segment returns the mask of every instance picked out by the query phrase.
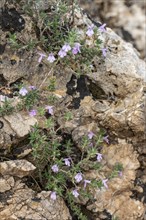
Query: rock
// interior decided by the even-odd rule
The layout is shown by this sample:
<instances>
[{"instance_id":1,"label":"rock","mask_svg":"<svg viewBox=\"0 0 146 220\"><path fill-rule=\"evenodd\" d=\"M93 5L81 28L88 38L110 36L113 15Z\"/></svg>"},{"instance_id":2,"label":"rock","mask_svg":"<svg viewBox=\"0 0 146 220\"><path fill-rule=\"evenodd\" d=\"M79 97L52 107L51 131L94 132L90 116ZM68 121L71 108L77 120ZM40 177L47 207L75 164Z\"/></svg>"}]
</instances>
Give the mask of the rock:
<instances>
[{"instance_id":1,"label":"rock","mask_svg":"<svg viewBox=\"0 0 146 220\"><path fill-rule=\"evenodd\" d=\"M114 178L108 181L108 189L103 188L100 190L101 189L96 189L94 193L96 201L94 205L88 206L88 208L94 210L96 213L105 209L112 215L114 214L116 216L120 219L129 220L133 220L142 219L143 214L144 210L143 204L139 201L134 200L136 199L131 199L132 192L129 190L133 188L133 181L135 180L136 174L136 170L139 166L140 165L137 159L138 155L133 150L132 146L127 144L120 144L118 145L112 145L108 147L104 147L102 154L106 163L105 167L105 171L104 172L104 167L100 173L95 171L88 174L87 175L88 178L99 178L99 176L103 178L104 178L103 173L105 175L107 171L112 171L113 168L116 163L120 163L124 166L123 167L122 177L120 177ZM109 170L106 170L108 166ZM130 211L133 210L132 212Z\"/></svg>"},{"instance_id":2,"label":"rock","mask_svg":"<svg viewBox=\"0 0 146 220\"><path fill-rule=\"evenodd\" d=\"M88 118L92 116L94 118L96 114L94 114L96 113L92 111L92 106L95 105L95 101L92 100L94 99L90 96L87 96L81 101L79 111L80 111L80 115L82 115L82 119L83 123L84 123L86 123L87 119ZM84 121L84 117L85 118L85 122ZM98 109L99 111L99 108Z\"/></svg>"},{"instance_id":3,"label":"rock","mask_svg":"<svg viewBox=\"0 0 146 220\"><path fill-rule=\"evenodd\" d=\"M64 202L63 199L58 196L56 200L54 201L50 199L50 192L44 191L37 193L23 184L19 181L18 180L12 190L9 190L9 194L2 199L1 198L0 205L1 209L0 214L0 219L3 220L14 220L18 219L35 220L66 220L71 220L71 215L70 217L69 211Z\"/></svg>"},{"instance_id":4,"label":"rock","mask_svg":"<svg viewBox=\"0 0 146 220\"><path fill-rule=\"evenodd\" d=\"M16 134L17 137L20 138L24 137L29 134L31 126L36 125L34 124L38 122L37 121L34 117L30 117L25 115L22 115L18 113L16 113L12 115L8 115L4 116L4 118L10 125L12 129Z\"/></svg>"},{"instance_id":5,"label":"rock","mask_svg":"<svg viewBox=\"0 0 146 220\"><path fill-rule=\"evenodd\" d=\"M88 133L88 132L93 131L91 132L97 133L99 132L99 128L98 128L96 123L92 122L93 123L88 123L85 125L81 125L74 129L72 133L72 137L74 142L76 143L79 148L80 148L80 144L82 140L82 137L86 135L87 137Z\"/></svg>"},{"instance_id":6,"label":"rock","mask_svg":"<svg viewBox=\"0 0 146 220\"><path fill-rule=\"evenodd\" d=\"M145 65L144 61L140 60L137 54L131 44L125 43L119 36L114 33L111 29L107 28L107 32L103 37L103 39L105 43L104 47L108 48L107 57L104 62L102 66L101 65L99 69L98 58L95 62L96 68L96 72L95 72L91 74L87 74L91 82L90 84L94 84L95 86L94 87L99 87L99 89L102 89L104 93L107 97L115 94L118 98L123 98L130 94L132 94L142 88L145 71ZM94 96L96 99L96 94ZM91 90L93 91L94 88Z\"/></svg>"},{"instance_id":7,"label":"rock","mask_svg":"<svg viewBox=\"0 0 146 220\"><path fill-rule=\"evenodd\" d=\"M145 15L140 7L137 7L139 6L135 4L130 7L129 8L124 5L124 2L120 2L121 6L119 8L119 3L116 4L116 2L112 2L112 7L110 7L110 9L106 14L106 16L107 18L112 17L111 19L112 23L109 24L113 26L114 26L117 31L117 33L121 35L125 40L133 42L134 45L135 43L135 47L141 52L143 57L145 56L145 52L143 46L144 45L145 45L144 33L145 31ZM122 28L120 32L120 27L123 27L123 30ZM116 23L115 21L116 18Z\"/></svg>"},{"instance_id":8,"label":"rock","mask_svg":"<svg viewBox=\"0 0 146 220\"><path fill-rule=\"evenodd\" d=\"M110 107L109 106L107 102L103 100L104 101L96 101L94 105L92 106L92 110L98 113L103 113L108 110L109 110Z\"/></svg>"},{"instance_id":9,"label":"rock","mask_svg":"<svg viewBox=\"0 0 146 220\"><path fill-rule=\"evenodd\" d=\"M143 105L144 97L143 93L145 70L146 66L144 61L140 59L137 52L131 44L127 43L121 39L118 35L114 33L111 29L107 28L105 33L102 34L103 47L108 49L106 59L104 59L97 57L94 58L94 63L95 65L94 72L87 74L87 85L96 103L96 105L92 99L92 104L90 100L86 101L84 106L82 102L81 103L80 111L82 111L82 115L88 114L88 118L96 119L102 127L112 130L114 135L118 136L120 138L132 138L135 143L137 138L142 141L144 138L143 132L144 130L144 109ZM81 27L78 25L77 18L80 19L86 24L90 23L85 15L82 15L78 10L78 16L76 18L76 25L80 31Z\"/></svg>"},{"instance_id":10,"label":"rock","mask_svg":"<svg viewBox=\"0 0 146 220\"><path fill-rule=\"evenodd\" d=\"M11 187L14 187L14 178L9 176L3 176L5 177L0 177L0 193L4 193L4 192L9 190L13 188Z\"/></svg>"},{"instance_id":11,"label":"rock","mask_svg":"<svg viewBox=\"0 0 146 220\"><path fill-rule=\"evenodd\" d=\"M107 23L107 25L111 28L126 41L132 43L141 54L141 57L145 58L146 52L144 47L145 43L145 21L146 17L145 10L146 6L145 1L137 1L133 0L125 1L115 1L111 0L107 1L103 0L97 1L98 0L88 1L86 2L82 0L81 2L82 6L88 13L92 18L95 21L103 21L103 23Z\"/></svg>"},{"instance_id":12,"label":"rock","mask_svg":"<svg viewBox=\"0 0 146 220\"><path fill-rule=\"evenodd\" d=\"M30 175L30 173L36 169L36 167L32 164L26 160L12 160L14 161L9 161L1 162L0 165L0 174L4 175L8 175L20 177L21 178L25 176Z\"/></svg>"},{"instance_id":13,"label":"rock","mask_svg":"<svg viewBox=\"0 0 146 220\"><path fill-rule=\"evenodd\" d=\"M0 129L1 133L0 134L0 148L9 150L9 149L13 142L14 144L19 143L19 141L23 139L29 134L31 127L37 123L37 120L33 117L31 117L22 113L16 113L9 115L5 115L4 117L0 117L0 121L2 121L3 125L2 129Z\"/></svg>"},{"instance_id":14,"label":"rock","mask_svg":"<svg viewBox=\"0 0 146 220\"><path fill-rule=\"evenodd\" d=\"M39 65L37 51L31 56L28 51L22 55L15 66L11 66L8 57L4 56L1 66L2 83L5 85L10 85L23 77L26 81L26 85L35 85L43 93L39 105L46 105L47 97L53 94L59 98L58 105L53 105L54 111L53 118L56 124L55 127L59 132L58 138L64 143L63 136L63 132L73 139L75 145L80 148L81 137L91 131L98 133L100 127L105 128L110 135L110 146L101 145L100 149L103 156L102 169L95 171L89 171L88 165L84 167L85 175L89 178L101 179L108 178L108 189L104 188L100 189L91 190L95 198L94 204L86 206L88 209L100 214L100 218L106 218L105 210L112 215L125 220L143 220L144 207L143 203L137 200L132 192L137 188L133 185L136 179L136 171L140 166L140 161L143 168L146 164L144 156L138 162L138 155L134 150L132 144L128 144L127 140L136 145L140 139L141 143L145 140L143 134L144 128L144 107L143 103L144 97L143 92L145 69L145 63L139 57L139 53L135 50L131 44L125 42L108 27L106 33L102 34L103 47L106 47L108 51L105 59L102 57L95 57L93 61L94 67L94 72L87 73L86 77L81 76L85 85L82 89L86 88L86 94L81 95L80 87L78 83L79 79L75 78L71 89L75 91L75 95L69 94L68 85L74 74L73 70L66 69L62 67L61 62L53 69L51 65L44 61ZM71 219L69 212L62 198L57 197L56 201L50 200L50 192L45 191L38 193L30 189L19 181L14 183L13 177L17 177L21 178L28 175L36 169L28 160L15 160L0 162L0 172L3 176L1 179L1 190L3 199L0 204L0 219L5 220L12 219L41 220L45 219L50 220L66 220ZM21 148L18 143L26 138L30 131L31 126L38 122L40 129L44 129L44 132L48 132L49 128L45 129L45 123L46 115L37 120L33 117L26 116L22 112L11 115L2 117L0 120L5 125L1 130L0 138L1 150L6 149L17 142L17 148ZM92 22L79 10L75 10L75 28L76 26L82 39L86 32L81 29ZM122 163L124 169L121 177L109 178L110 175L116 163ZM47 90L48 85L53 75L55 78L56 84L53 93ZM73 118L67 121L64 117L67 110L71 111ZM32 150L26 149L26 152L19 153L19 158L24 157ZM77 108L73 108L72 103L76 97L79 101ZM85 44L92 46L92 40L87 40ZM123 5L123 2L114 2L113 5ZM28 30L27 38L33 29L30 23L30 33ZM143 171L143 181L145 181L145 170ZM78 149L76 149L76 154L72 156L77 157ZM85 199L82 204L86 205ZM142 193L141 188L137 189ZM16 153L14 148L12 153Z\"/></svg>"},{"instance_id":15,"label":"rock","mask_svg":"<svg viewBox=\"0 0 146 220\"><path fill-rule=\"evenodd\" d=\"M103 34L103 46L109 49L105 60L97 58L94 59L95 67L95 72L88 74L88 86L94 99L94 100L90 97L86 97L81 101L79 110L81 118L79 126L73 130L72 133L73 140L80 146L80 138L90 130L95 131L99 124L106 129L119 138L123 139L130 138L134 141L139 140L143 140L144 122L144 116L143 99L144 101L143 91L145 71L145 63L140 59L138 54L131 44L125 42L109 28L107 28L107 32ZM114 178L109 181L109 189L95 190L94 194L96 200L95 204L88 207L96 212L101 212L105 209L113 215L113 214L122 219L132 220L143 219L144 207L142 203L131 197L133 188L134 187L133 183L136 178L136 169L138 169L140 165L137 158L138 156L134 151L132 145L126 143L126 141L120 141L120 143L106 148L103 146L103 152L105 163L103 170L97 173L93 171L90 174L86 173L87 178L105 178L110 173L117 162L122 163L124 169L122 178ZM136 211L132 212L131 213L131 209ZM78 16L80 20L82 16ZM85 17L81 21L84 22ZM128 209L125 207L131 207Z\"/></svg>"},{"instance_id":16,"label":"rock","mask_svg":"<svg viewBox=\"0 0 146 220\"><path fill-rule=\"evenodd\" d=\"M106 166L110 168L111 169L117 162L122 164L123 166L124 172L123 170L124 181L121 182L124 182L127 177L127 182L131 182L130 181L135 179L135 170L139 168L140 165L137 158L138 156L138 155L133 149L132 145L128 144L117 144L116 146L114 145L110 145L107 149L106 146L103 150L104 159L106 160ZM119 185L121 185L120 183Z\"/></svg>"},{"instance_id":17,"label":"rock","mask_svg":"<svg viewBox=\"0 0 146 220\"><path fill-rule=\"evenodd\" d=\"M103 113L98 113L98 112L94 106L91 108L97 112L96 119L97 117L100 122L100 124L106 128L111 128L114 133L117 136L122 138L129 137L133 138L134 143L136 141L136 137L139 141L144 139L143 130L144 132L144 116L143 97L142 91L138 91L133 94L129 94L127 97L122 100L119 99L116 103L114 102L110 105L110 109L109 109Z\"/></svg>"}]
</instances>

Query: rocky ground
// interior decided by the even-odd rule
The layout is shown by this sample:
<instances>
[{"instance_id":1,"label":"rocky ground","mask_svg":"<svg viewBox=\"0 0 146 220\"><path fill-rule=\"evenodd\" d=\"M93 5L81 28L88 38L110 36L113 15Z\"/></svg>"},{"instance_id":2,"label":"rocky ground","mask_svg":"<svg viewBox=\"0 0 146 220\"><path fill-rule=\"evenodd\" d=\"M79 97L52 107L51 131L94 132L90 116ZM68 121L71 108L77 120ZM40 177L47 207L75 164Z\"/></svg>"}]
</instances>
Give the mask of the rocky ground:
<instances>
[{"instance_id":1,"label":"rocky ground","mask_svg":"<svg viewBox=\"0 0 146 220\"><path fill-rule=\"evenodd\" d=\"M0 106L3 107L3 96L12 101L13 108L18 105L20 101L17 95L18 89L17 85L22 84L35 86L41 92L41 98L38 105L48 105L48 97L52 96L56 98L53 103L54 115L54 119L60 132L58 136L61 140L70 139L74 144L74 158L78 156L80 149L82 136L91 131L98 132L101 128L105 130L108 136L109 142L103 142L99 152L103 154L102 166L102 170L91 170L87 168L85 174L87 179L93 179L104 178L113 171L113 167L118 163L122 164L123 168L121 175L116 176L108 181L108 188L95 188L90 190L94 198L94 202L88 200L78 199L77 203L81 205L83 211L86 215L88 220L141 220L146 219L146 171L145 167L146 161L146 138L144 133L145 125L145 119L144 115L145 109L144 81L145 75L145 10L146 6L144 0L139 1L101 0L81 1L81 6L87 13L83 13L79 10L76 11L73 24L81 34L85 24L92 23L89 17L96 22L107 23L107 27L106 32L102 34L103 45L108 49L105 59L95 56L92 65L92 73L81 74L78 78L73 68L65 68L60 63L55 68L53 75L51 66L44 62L38 63L38 57L37 50L44 50L38 46L32 50L20 49L13 49L8 42L8 36L9 28L6 24L7 13L0 12L0 16L2 19L0 33L0 99ZM37 166L32 157L32 147L29 141L29 137L32 127L37 123L40 129L47 130L44 123L45 119L51 115L47 115L31 117L26 109L21 109L11 114L5 114L0 116L0 220L7 220L21 219L32 220L79 220L72 212L65 198L58 196L55 201L50 199L51 192L45 189L42 183L38 181ZM15 15L15 24L13 28L19 29L18 36L21 43L32 37L33 39L37 38L33 22L30 16L24 14L19 7L15 5L15 9L20 13ZM49 85L51 78L55 79L55 89L49 91L45 88ZM14 7L13 0L8 8ZM42 170L46 168L46 164L42 164ZM89 40L88 45L94 43ZM71 116L67 115L66 112L70 112ZM69 117L68 121L65 117Z\"/></svg>"},{"instance_id":2,"label":"rocky ground","mask_svg":"<svg viewBox=\"0 0 146 220\"><path fill-rule=\"evenodd\" d=\"M109 28L111 28L120 36L127 42L128 42L132 43L135 48L140 52L141 56L141 58L145 58L146 54L145 40L146 36L145 27L146 18L145 17L146 9L146 5L145 0L107 0L109 1L103 0L89 0L87 1L81 0L81 4L84 10L91 15L94 20L99 21L103 23L107 23Z\"/></svg>"}]
</instances>

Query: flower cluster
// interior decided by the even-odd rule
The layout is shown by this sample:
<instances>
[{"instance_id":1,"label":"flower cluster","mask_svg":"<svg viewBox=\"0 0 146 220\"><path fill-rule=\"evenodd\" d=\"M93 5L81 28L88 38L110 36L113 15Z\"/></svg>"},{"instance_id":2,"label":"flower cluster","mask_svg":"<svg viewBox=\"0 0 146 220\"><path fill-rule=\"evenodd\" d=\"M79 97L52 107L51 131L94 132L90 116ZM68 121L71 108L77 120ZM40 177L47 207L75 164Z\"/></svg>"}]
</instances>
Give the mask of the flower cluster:
<instances>
[{"instance_id":1,"label":"flower cluster","mask_svg":"<svg viewBox=\"0 0 146 220\"><path fill-rule=\"evenodd\" d=\"M91 183L91 180L86 179L85 180L83 175L82 172L79 172L74 175L74 178L76 184L83 182L83 186L84 189L88 186L86 185ZM73 160L69 157L70 158L64 158L63 160L65 165L69 167L71 166L71 161ZM77 188L76 188L72 190L72 194L76 199L80 194ZM59 171L59 166L56 164L51 167L51 168L54 173L58 173ZM92 140L95 135L92 131L89 131L87 136L89 140ZM106 188L108 188L108 187L107 183L108 179L102 179L101 181L103 186ZM99 161L100 163L103 158L101 157L103 157L101 153L97 153L97 159L98 163ZM56 192L53 191L51 194L51 199L55 200L56 198ZM107 138L107 136L105 137ZM104 139L106 138L102 138ZM106 139L107 140L109 139Z\"/></svg>"},{"instance_id":2,"label":"flower cluster","mask_svg":"<svg viewBox=\"0 0 146 220\"><path fill-rule=\"evenodd\" d=\"M26 96L29 92L29 90L24 87L23 87L19 90L19 94L22 96ZM33 91L34 90L36 90L36 87L31 85L31 86L28 87L29 89Z\"/></svg>"},{"instance_id":3,"label":"flower cluster","mask_svg":"<svg viewBox=\"0 0 146 220\"><path fill-rule=\"evenodd\" d=\"M78 183L79 183L83 180L84 183L84 189L86 188L87 184L90 184L91 182L92 181L85 179L84 181L83 178L83 174L80 172L81 173L77 173L74 177L74 178L77 184ZM51 168L54 173L58 173L59 172L59 168L57 164L56 164L51 167ZM73 189L72 192L73 195L76 199L79 195L78 191L77 189ZM71 165L70 162L71 158L65 158L64 161L66 166L70 166ZM57 192L53 191L52 190L50 198L54 200L56 199L56 193Z\"/></svg>"},{"instance_id":4,"label":"flower cluster","mask_svg":"<svg viewBox=\"0 0 146 220\"><path fill-rule=\"evenodd\" d=\"M87 137L88 135L88 139L91 141L95 135L92 131L89 131ZM96 157L98 162L101 162L102 158L102 154L100 153L95 154L98 156ZM93 143L91 143L90 142L89 147L93 147Z\"/></svg>"},{"instance_id":5,"label":"flower cluster","mask_svg":"<svg viewBox=\"0 0 146 220\"><path fill-rule=\"evenodd\" d=\"M61 58L65 58L63 57L67 56L67 53L70 51L72 51L72 54L75 55L81 52L80 49L81 46L80 43L76 42L72 48L71 47L68 43L65 43L60 50L59 49L58 56ZM53 63L56 59L53 53L50 53L48 57L47 56L47 60L51 63ZM46 57L46 54L45 54L38 52L39 57L38 61L39 63L43 60L42 59Z\"/></svg>"},{"instance_id":6,"label":"flower cluster","mask_svg":"<svg viewBox=\"0 0 146 220\"><path fill-rule=\"evenodd\" d=\"M81 44L79 42L75 42L73 47L70 47L72 46L68 43L65 43L59 51L58 54L59 57L62 58L66 57L68 52L71 51L73 55L75 55L79 53L81 53L80 47L81 49ZM47 57L47 62L48 60L51 64L52 63L56 60L55 55L51 52L48 56L48 58L46 54L39 52L38 53L37 53L39 56L38 62L40 63L41 62L43 58ZM88 26L86 33L86 34L88 37L92 37L94 34L94 29L95 27L93 23L92 25ZM102 24L104 25L101 25L98 29L100 33L106 32L106 29L105 28L106 24ZM104 57L106 57L107 49L108 48L102 48L101 50Z\"/></svg>"},{"instance_id":7,"label":"flower cluster","mask_svg":"<svg viewBox=\"0 0 146 220\"><path fill-rule=\"evenodd\" d=\"M93 23L92 25L88 26L88 28L86 32L86 34L88 37L92 37L94 34L94 29L95 27ZM106 32L106 28L105 30L106 24L105 23L99 27L98 30L101 34L102 33ZM107 48L103 48L101 49L103 57L106 57L107 52Z\"/></svg>"},{"instance_id":8,"label":"flower cluster","mask_svg":"<svg viewBox=\"0 0 146 220\"><path fill-rule=\"evenodd\" d=\"M24 87L23 87L19 90L19 94L23 97L27 96L29 93L29 90ZM50 115L53 115L54 113L53 106L47 106L46 105L45 110L47 110ZM32 109L29 111L29 115L32 117L36 116L38 112L36 109ZM36 87L31 85L32 86L27 87L31 90L30 91L35 91L36 89Z\"/></svg>"}]
</instances>

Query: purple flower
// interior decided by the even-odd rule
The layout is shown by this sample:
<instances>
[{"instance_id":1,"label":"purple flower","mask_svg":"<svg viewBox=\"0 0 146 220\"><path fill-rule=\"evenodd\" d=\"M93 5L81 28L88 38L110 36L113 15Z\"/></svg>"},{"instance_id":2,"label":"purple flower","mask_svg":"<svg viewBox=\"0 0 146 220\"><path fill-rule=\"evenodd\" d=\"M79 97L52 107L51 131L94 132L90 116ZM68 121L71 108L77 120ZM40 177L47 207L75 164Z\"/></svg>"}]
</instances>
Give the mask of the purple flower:
<instances>
[{"instance_id":1,"label":"purple flower","mask_svg":"<svg viewBox=\"0 0 146 220\"><path fill-rule=\"evenodd\" d=\"M65 165L70 167L70 158L66 158L64 159Z\"/></svg>"},{"instance_id":2,"label":"purple flower","mask_svg":"<svg viewBox=\"0 0 146 220\"><path fill-rule=\"evenodd\" d=\"M35 116L37 114L37 110L33 109L34 110L29 111L29 115L31 116Z\"/></svg>"},{"instance_id":3,"label":"purple flower","mask_svg":"<svg viewBox=\"0 0 146 220\"><path fill-rule=\"evenodd\" d=\"M29 89L34 90L36 90L36 87L34 86L29 86Z\"/></svg>"},{"instance_id":4,"label":"purple flower","mask_svg":"<svg viewBox=\"0 0 146 220\"><path fill-rule=\"evenodd\" d=\"M65 45L64 43L64 46L62 48L63 51L67 52L71 50L71 49L70 45L66 43Z\"/></svg>"},{"instance_id":5,"label":"purple flower","mask_svg":"<svg viewBox=\"0 0 146 220\"><path fill-rule=\"evenodd\" d=\"M58 53L58 55L62 58L66 56L67 54L65 50L61 49Z\"/></svg>"},{"instance_id":6,"label":"purple flower","mask_svg":"<svg viewBox=\"0 0 146 220\"><path fill-rule=\"evenodd\" d=\"M123 175L122 171L119 171L118 174L121 178Z\"/></svg>"},{"instance_id":7,"label":"purple flower","mask_svg":"<svg viewBox=\"0 0 146 220\"><path fill-rule=\"evenodd\" d=\"M53 115L53 106L47 106L46 109L47 109L49 114Z\"/></svg>"},{"instance_id":8,"label":"purple flower","mask_svg":"<svg viewBox=\"0 0 146 220\"><path fill-rule=\"evenodd\" d=\"M84 190L86 188L87 184L91 183L91 181L89 180L84 180Z\"/></svg>"},{"instance_id":9,"label":"purple flower","mask_svg":"<svg viewBox=\"0 0 146 220\"><path fill-rule=\"evenodd\" d=\"M93 23L90 27L89 25L87 32L86 31L87 36L91 37L94 33L93 29L94 27Z\"/></svg>"},{"instance_id":10,"label":"purple flower","mask_svg":"<svg viewBox=\"0 0 146 220\"><path fill-rule=\"evenodd\" d=\"M76 54L81 52L80 49L81 46L80 43L75 43L73 48L72 51L72 52L75 56Z\"/></svg>"},{"instance_id":11,"label":"purple flower","mask_svg":"<svg viewBox=\"0 0 146 220\"><path fill-rule=\"evenodd\" d=\"M108 136L109 138L108 134L107 136L103 137L103 141L105 141L108 145L109 143Z\"/></svg>"},{"instance_id":12,"label":"purple flower","mask_svg":"<svg viewBox=\"0 0 146 220\"><path fill-rule=\"evenodd\" d=\"M52 169L54 173L56 173L60 170L59 169L57 164L54 165L50 168Z\"/></svg>"},{"instance_id":13,"label":"purple flower","mask_svg":"<svg viewBox=\"0 0 146 220\"><path fill-rule=\"evenodd\" d=\"M53 54L54 53L50 53L47 59L50 63L52 63L56 60Z\"/></svg>"},{"instance_id":14,"label":"purple flower","mask_svg":"<svg viewBox=\"0 0 146 220\"><path fill-rule=\"evenodd\" d=\"M97 154L97 160L99 163L102 159L102 154L98 153Z\"/></svg>"},{"instance_id":15,"label":"purple flower","mask_svg":"<svg viewBox=\"0 0 146 220\"><path fill-rule=\"evenodd\" d=\"M77 173L75 177L75 179L77 183L81 182L83 178L82 179L82 174L81 173Z\"/></svg>"},{"instance_id":16,"label":"purple flower","mask_svg":"<svg viewBox=\"0 0 146 220\"><path fill-rule=\"evenodd\" d=\"M39 64L41 62L44 57L46 57L46 55L42 53L38 53L40 56L38 60Z\"/></svg>"},{"instance_id":17,"label":"purple flower","mask_svg":"<svg viewBox=\"0 0 146 220\"><path fill-rule=\"evenodd\" d=\"M91 140L95 134L91 131L88 133L88 139Z\"/></svg>"},{"instance_id":18,"label":"purple flower","mask_svg":"<svg viewBox=\"0 0 146 220\"><path fill-rule=\"evenodd\" d=\"M107 187L108 189L108 186L106 182L108 181L108 179L104 179L103 178L102 183L106 189Z\"/></svg>"},{"instance_id":19,"label":"purple flower","mask_svg":"<svg viewBox=\"0 0 146 220\"><path fill-rule=\"evenodd\" d=\"M52 200L56 200L56 192L54 191L52 191L50 197Z\"/></svg>"},{"instance_id":20,"label":"purple flower","mask_svg":"<svg viewBox=\"0 0 146 220\"><path fill-rule=\"evenodd\" d=\"M98 28L98 29L102 34L102 32L106 32L105 26L107 25L105 23Z\"/></svg>"},{"instance_id":21,"label":"purple flower","mask_svg":"<svg viewBox=\"0 0 146 220\"><path fill-rule=\"evenodd\" d=\"M102 50L102 54L105 58L107 53L107 48L100 49Z\"/></svg>"},{"instance_id":22,"label":"purple flower","mask_svg":"<svg viewBox=\"0 0 146 220\"><path fill-rule=\"evenodd\" d=\"M19 92L20 95L25 96L28 92L26 88L24 87L22 87Z\"/></svg>"},{"instance_id":23,"label":"purple flower","mask_svg":"<svg viewBox=\"0 0 146 220\"><path fill-rule=\"evenodd\" d=\"M76 199L79 195L79 194L77 190L75 188L72 192L73 195Z\"/></svg>"}]
</instances>

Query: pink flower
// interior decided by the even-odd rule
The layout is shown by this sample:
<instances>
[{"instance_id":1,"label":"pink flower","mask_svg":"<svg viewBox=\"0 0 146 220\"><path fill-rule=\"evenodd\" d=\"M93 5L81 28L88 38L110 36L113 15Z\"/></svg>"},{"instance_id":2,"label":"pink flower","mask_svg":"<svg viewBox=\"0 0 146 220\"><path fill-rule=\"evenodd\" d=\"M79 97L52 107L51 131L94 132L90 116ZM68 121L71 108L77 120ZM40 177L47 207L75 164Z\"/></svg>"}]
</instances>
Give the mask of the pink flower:
<instances>
[{"instance_id":1,"label":"pink flower","mask_svg":"<svg viewBox=\"0 0 146 220\"><path fill-rule=\"evenodd\" d=\"M52 63L56 60L53 54L54 53L50 53L47 59L50 63Z\"/></svg>"},{"instance_id":2,"label":"pink flower","mask_svg":"<svg viewBox=\"0 0 146 220\"><path fill-rule=\"evenodd\" d=\"M87 33L86 31L87 36L91 37L94 33L93 29L94 27L93 23L90 27L89 25L88 28Z\"/></svg>"},{"instance_id":3,"label":"pink flower","mask_svg":"<svg viewBox=\"0 0 146 220\"><path fill-rule=\"evenodd\" d=\"M67 55L66 50L65 52L62 48L58 53L58 55L62 58L66 56Z\"/></svg>"},{"instance_id":4,"label":"pink flower","mask_svg":"<svg viewBox=\"0 0 146 220\"><path fill-rule=\"evenodd\" d=\"M73 48L72 51L72 52L75 56L76 54L81 52L80 49L81 46L80 43L75 43Z\"/></svg>"},{"instance_id":5,"label":"pink flower","mask_svg":"<svg viewBox=\"0 0 146 220\"><path fill-rule=\"evenodd\" d=\"M106 32L105 26L107 25L105 23L98 28L98 29L102 34L102 32Z\"/></svg>"},{"instance_id":6,"label":"pink flower","mask_svg":"<svg viewBox=\"0 0 146 220\"><path fill-rule=\"evenodd\" d=\"M118 174L121 178L123 175L122 171L119 171Z\"/></svg>"},{"instance_id":7,"label":"pink flower","mask_svg":"<svg viewBox=\"0 0 146 220\"><path fill-rule=\"evenodd\" d=\"M102 50L101 48L103 56L106 57L107 52L107 48L103 48Z\"/></svg>"},{"instance_id":8,"label":"pink flower","mask_svg":"<svg viewBox=\"0 0 146 220\"><path fill-rule=\"evenodd\" d=\"M86 188L87 184L91 183L91 181L89 180L84 180L84 190Z\"/></svg>"},{"instance_id":9,"label":"pink flower","mask_svg":"<svg viewBox=\"0 0 146 220\"><path fill-rule=\"evenodd\" d=\"M40 56L38 60L39 64L41 62L44 57L46 57L46 55L42 53L38 53L39 56L40 54Z\"/></svg>"},{"instance_id":10,"label":"pink flower","mask_svg":"<svg viewBox=\"0 0 146 220\"><path fill-rule=\"evenodd\" d=\"M79 195L79 194L77 190L75 188L72 192L73 195L76 199Z\"/></svg>"},{"instance_id":11,"label":"pink flower","mask_svg":"<svg viewBox=\"0 0 146 220\"><path fill-rule=\"evenodd\" d=\"M44 109L47 109L49 114L53 115L54 111L53 113L53 106L48 106Z\"/></svg>"},{"instance_id":12,"label":"pink flower","mask_svg":"<svg viewBox=\"0 0 146 220\"><path fill-rule=\"evenodd\" d=\"M20 95L25 96L28 92L26 88L24 87L22 87L19 92Z\"/></svg>"},{"instance_id":13,"label":"pink flower","mask_svg":"<svg viewBox=\"0 0 146 220\"><path fill-rule=\"evenodd\" d=\"M50 168L52 169L54 173L56 173L60 170L59 169L57 164L54 165Z\"/></svg>"},{"instance_id":14,"label":"pink flower","mask_svg":"<svg viewBox=\"0 0 146 220\"><path fill-rule=\"evenodd\" d=\"M91 131L88 133L88 139L91 140L95 134Z\"/></svg>"},{"instance_id":15,"label":"pink flower","mask_svg":"<svg viewBox=\"0 0 146 220\"><path fill-rule=\"evenodd\" d=\"M97 160L99 163L102 159L102 154L98 153L97 154Z\"/></svg>"},{"instance_id":16,"label":"pink flower","mask_svg":"<svg viewBox=\"0 0 146 220\"><path fill-rule=\"evenodd\" d=\"M81 182L83 178L82 179L82 174L81 173L77 173L75 177L75 179L77 183Z\"/></svg>"},{"instance_id":17,"label":"pink flower","mask_svg":"<svg viewBox=\"0 0 146 220\"><path fill-rule=\"evenodd\" d=\"M108 135L104 137L103 136L103 141L105 141L108 145L109 143L109 138L108 140L109 135Z\"/></svg>"},{"instance_id":18,"label":"pink flower","mask_svg":"<svg viewBox=\"0 0 146 220\"><path fill-rule=\"evenodd\" d=\"M36 87L34 86L29 86L29 89L34 90L36 90Z\"/></svg>"},{"instance_id":19,"label":"pink flower","mask_svg":"<svg viewBox=\"0 0 146 220\"><path fill-rule=\"evenodd\" d=\"M51 193L50 197L52 200L56 200L56 192L54 191L52 192Z\"/></svg>"},{"instance_id":20,"label":"pink flower","mask_svg":"<svg viewBox=\"0 0 146 220\"><path fill-rule=\"evenodd\" d=\"M34 110L29 111L29 115L31 116L35 116L37 114L37 110L33 109Z\"/></svg>"},{"instance_id":21,"label":"pink flower","mask_svg":"<svg viewBox=\"0 0 146 220\"><path fill-rule=\"evenodd\" d=\"M108 186L106 182L108 181L108 179L104 179L103 178L102 183L106 189L107 187L108 189Z\"/></svg>"},{"instance_id":22,"label":"pink flower","mask_svg":"<svg viewBox=\"0 0 146 220\"><path fill-rule=\"evenodd\" d=\"M64 159L65 165L70 167L70 158L66 158Z\"/></svg>"},{"instance_id":23,"label":"pink flower","mask_svg":"<svg viewBox=\"0 0 146 220\"><path fill-rule=\"evenodd\" d=\"M64 43L64 46L62 48L63 51L67 52L71 50L71 49L70 45L66 43L65 45Z\"/></svg>"}]
</instances>

